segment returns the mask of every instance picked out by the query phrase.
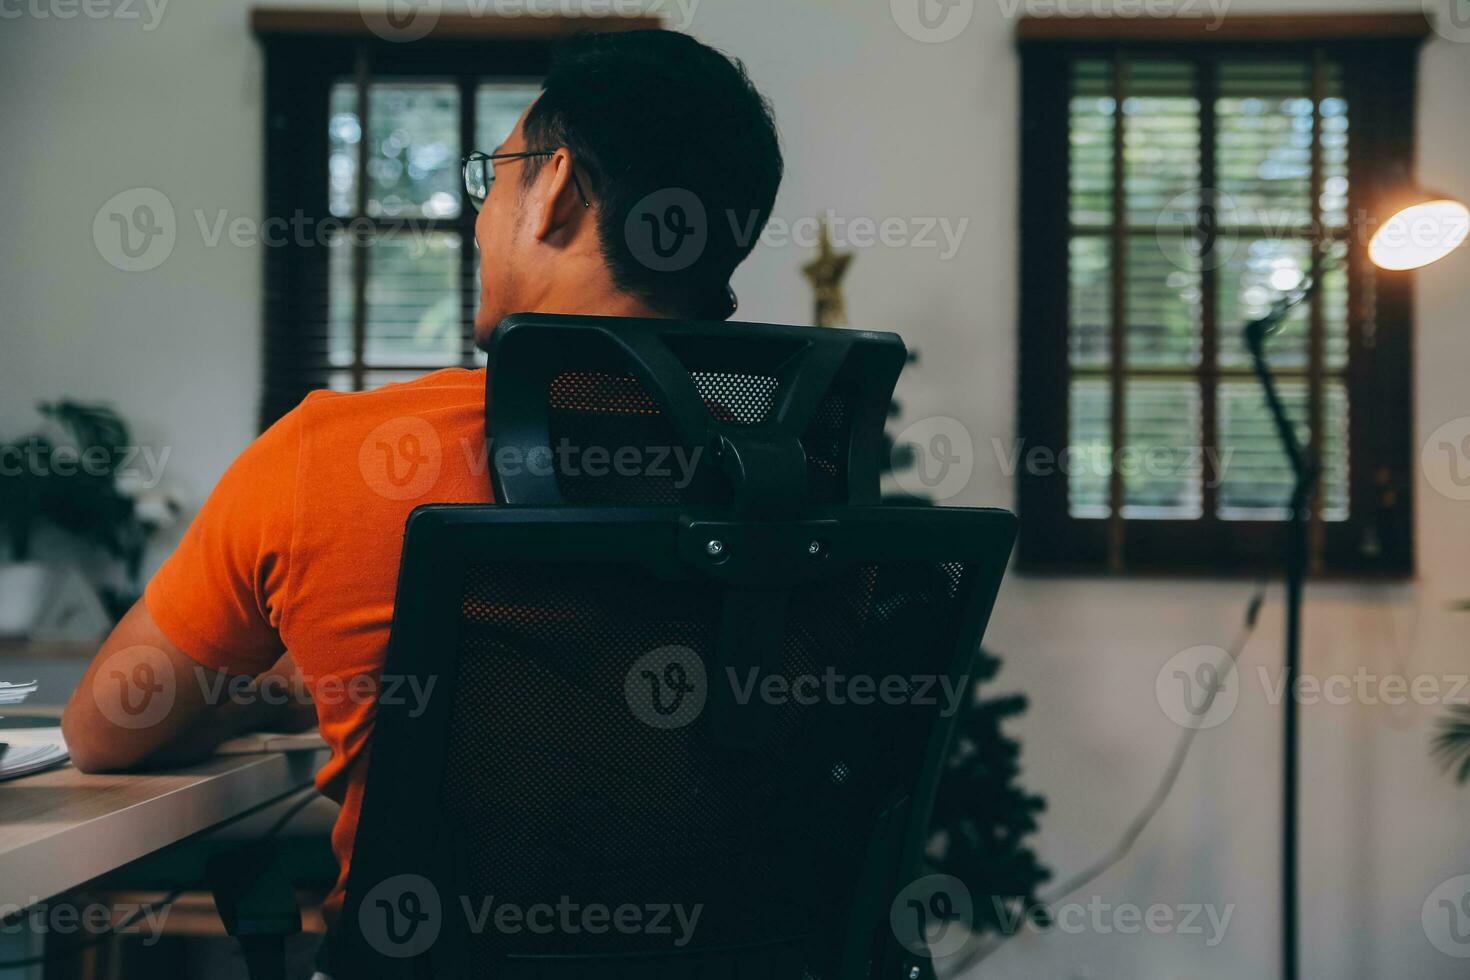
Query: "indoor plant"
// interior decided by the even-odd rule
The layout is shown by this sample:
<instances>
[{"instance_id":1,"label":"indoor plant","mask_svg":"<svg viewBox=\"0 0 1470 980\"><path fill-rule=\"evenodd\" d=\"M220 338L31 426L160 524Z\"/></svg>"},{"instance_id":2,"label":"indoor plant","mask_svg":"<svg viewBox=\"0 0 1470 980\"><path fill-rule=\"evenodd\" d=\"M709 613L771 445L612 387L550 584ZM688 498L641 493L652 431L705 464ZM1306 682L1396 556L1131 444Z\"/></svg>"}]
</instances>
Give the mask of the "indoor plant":
<instances>
[{"instance_id":1,"label":"indoor plant","mask_svg":"<svg viewBox=\"0 0 1470 980\"><path fill-rule=\"evenodd\" d=\"M1462 784L1470 782L1470 705L1458 704L1450 706L1448 714L1439 720L1432 744L1432 752L1447 771L1454 771L1457 781ZM1463 600L1453 605L1453 610L1470 611L1470 600Z\"/></svg>"},{"instance_id":2,"label":"indoor plant","mask_svg":"<svg viewBox=\"0 0 1470 980\"><path fill-rule=\"evenodd\" d=\"M956 728L934 806L926 864L937 873L948 874L962 881L971 894L973 920L967 924L974 935L1004 934L1015 925L1002 921L1006 910L1018 905L1025 910L1037 907L1036 891L1052 874L1039 860L1027 839L1038 830L1037 818L1045 808L1045 798L1028 792L1020 783L1020 742L1004 733L1003 722L1026 711L1025 695L984 696L1002 666L1000 658L981 647L971 667L968 692L956 722ZM899 444L885 432L883 462L885 472L903 471L917 463L912 445ZM889 503L914 505L931 503L910 494L895 493L884 496ZM889 405L889 418L900 415L900 405L895 401ZM917 352L909 352L909 363L917 361Z\"/></svg>"},{"instance_id":3,"label":"indoor plant","mask_svg":"<svg viewBox=\"0 0 1470 980\"><path fill-rule=\"evenodd\" d=\"M0 633L22 632L33 622L44 598L49 569L33 553L36 532L43 524L58 528L88 548L97 549L121 562L126 585L98 590L111 615L118 617L136 595L145 545L154 531L177 513L177 505L162 495L146 498L128 492L124 479L134 454L130 427L109 406L62 400L37 406L48 424L46 429L0 444L0 558Z\"/></svg>"}]
</instances>

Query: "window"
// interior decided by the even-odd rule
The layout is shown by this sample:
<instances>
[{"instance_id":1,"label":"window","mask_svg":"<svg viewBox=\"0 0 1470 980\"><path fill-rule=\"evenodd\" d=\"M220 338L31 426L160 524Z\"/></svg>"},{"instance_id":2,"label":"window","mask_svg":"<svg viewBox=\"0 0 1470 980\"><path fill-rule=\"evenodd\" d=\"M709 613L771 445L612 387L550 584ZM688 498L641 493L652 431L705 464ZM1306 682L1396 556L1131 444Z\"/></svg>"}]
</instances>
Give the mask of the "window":
<instances>
[{"instance_id":1,"label":"window","mask_svg":"<svg viewBox=\"0 0 1470 980\"><path fill-rule=\"evenodd\" d=\"M1311 519L1312 564L1320 572L1404 574L1411 570L1409 274L1374 271L1365 258L1374 193L1410 171L1415 38L1334 39L1331 25L1314 17L1307 37L1300 18L1278 40L1262 43L1179 25L1145 39L1089 36L1086 22L1068 22L1064 38L1049 23L1041 40L1023 24L1021 387L1018 489L1022 567L1051 570L1239 572L1264 570L1280 552L1291 479L1241 336L1243 324L1266 313L1276 296L1310 277L1321 285L1267 346L1284 400L1321 471Z\"/></svg>"},{"instance_id":2,"label":"window","mask_svg":"<svg viewBox=\"0 0 1470 980\"><path fill-rule=\"evenodd\" d=\"M328 386L343 390L359 390L442 367L475 364L472 327L478 292L478 266L473 245L474 208L463 199L460 158L472 149L496 147L540 90L536 79L450 80L380 79L337 81L329 93L329 211L349 229L329 238L327 340ZM467 146L460 127L474 136Z\"/></svg>"},{"instance_id":3,"label":"window","mask_svg":"<svg viewBox=\"0 0 1470 980\"><path fill-rule=\"evenodd\" d=\"M466 152L498 146L539 91L555 38L575 31L657 26L642 18L507 18L446 15L438 18L434 32L421 40L397 43L374 35L360 17L349 14L258 11L254 23L266 49L266 186L268 215L289 230L266 249L265 353L261 421L267 427L314 389L360 390L409 379L440 368L484 363L472 340L479 289L473 206L463 199L459 162Z\"/></svg>"}]
</instances>

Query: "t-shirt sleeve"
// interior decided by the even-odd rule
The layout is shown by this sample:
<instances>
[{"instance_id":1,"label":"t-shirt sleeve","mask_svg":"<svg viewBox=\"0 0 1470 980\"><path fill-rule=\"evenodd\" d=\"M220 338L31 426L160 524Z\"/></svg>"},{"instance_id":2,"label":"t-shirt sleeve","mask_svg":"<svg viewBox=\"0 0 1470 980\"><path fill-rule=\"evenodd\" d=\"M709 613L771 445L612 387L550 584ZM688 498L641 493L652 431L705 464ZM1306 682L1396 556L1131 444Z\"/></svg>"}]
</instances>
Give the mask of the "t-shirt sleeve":
<instances>
[{"instance_id":1,"label":"t-shirt sleeve","mask_svg":"<svg viewBox=\"0 0 1470 980\"><path fill-rule=\"evenodd\" d=\"M175 645L202 665L231 674L255 675L269 668L284 650L280 635L281 619L287 605L297 482L300 467L302 407L296 408L259 437L226 471L172 554L149 582L143 598L155 622Z\"/></svg>"}]
</instances>

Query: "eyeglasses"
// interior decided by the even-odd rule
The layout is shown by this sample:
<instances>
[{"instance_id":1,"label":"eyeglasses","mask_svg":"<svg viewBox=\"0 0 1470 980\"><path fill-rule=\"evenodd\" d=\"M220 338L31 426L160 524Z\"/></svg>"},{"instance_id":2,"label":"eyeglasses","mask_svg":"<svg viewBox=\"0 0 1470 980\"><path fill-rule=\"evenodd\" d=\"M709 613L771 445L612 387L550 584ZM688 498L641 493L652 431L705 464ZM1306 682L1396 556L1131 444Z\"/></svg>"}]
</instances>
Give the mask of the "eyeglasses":
<instances>
[{"instance_id":1,"label":"eyeglasses","mask_svg":"<svg viewBox=\"0 0 1470 980\"><path fill-rule=\"evenodd\" d=\"M556 155L554 150L486 154L476 150L462 159L462 172L466 194L477 211L482 207L495 178L494 161L521 159ZM590 203L574 170L572 180L585 207L590 207Z\"/></svg>"}]
</instances>

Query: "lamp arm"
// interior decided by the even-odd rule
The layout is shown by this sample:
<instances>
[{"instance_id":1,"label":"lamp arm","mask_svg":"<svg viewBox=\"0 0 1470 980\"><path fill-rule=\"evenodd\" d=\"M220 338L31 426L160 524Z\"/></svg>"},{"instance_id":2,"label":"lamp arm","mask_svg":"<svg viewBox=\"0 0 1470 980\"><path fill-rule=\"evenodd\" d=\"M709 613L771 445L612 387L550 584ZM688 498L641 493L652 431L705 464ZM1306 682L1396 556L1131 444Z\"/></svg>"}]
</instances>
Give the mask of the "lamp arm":
<instances>
[{"instance_id":1,"label":"lamp arm","mask_svg":"<svg viewBox=\"0 0 1470 980\"><path fill-rule=\"evenodd\" d=\"M1267 314L1246 324L1243 332L1246 345L1251 357L1254 372L1260 383L1277 431L1295 478L1291 502L1292 515L1294 519L1307 504L1318 476L1319 467L1305 454L1279 394L1275 379L1265 358L1265 346L1267 339L1281 328L1291 311L1316 294L1320 288L1322 276L1342 265L1342 260L1338 259L1319 269L1318 275L1308 278L1295 289L1278 297Z\"/></svg>"},{"instance_id":2,"label":"lamp arm","mask_svg":"<svg viewBox=\"0 0 1470 980\"><path fill-rule=\"evenodd\" d=\"M1265 339L1276 330L1289 311L1311 294L1315 287L1310 287L1293 301L1286 300L1278 301L1269 314L1245 325L1245 341L1251 357L1253 370L1260 384L1276 429L1294 476L1294 483L1291 505L1293 517L1305 505L1317 475L1317 468L1304 451L1291 420L1280 397L1275 378L1265 356Z\"/></svg>"}]
</instances>

